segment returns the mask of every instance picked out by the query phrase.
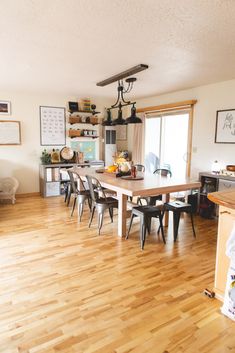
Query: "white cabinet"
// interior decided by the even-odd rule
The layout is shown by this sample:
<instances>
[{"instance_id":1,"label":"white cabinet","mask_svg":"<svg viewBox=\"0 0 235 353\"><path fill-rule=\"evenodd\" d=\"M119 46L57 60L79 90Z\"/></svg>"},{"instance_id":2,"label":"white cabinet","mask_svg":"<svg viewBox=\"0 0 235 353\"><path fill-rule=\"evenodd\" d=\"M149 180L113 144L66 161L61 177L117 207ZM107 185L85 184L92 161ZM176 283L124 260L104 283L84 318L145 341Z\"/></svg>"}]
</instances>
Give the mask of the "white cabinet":
<instances>
[{"instance_id":1,"label":"white cabinet","mask_svg":"<svg viewBox=\"0 0 235 353\"><path fill-rule=\"evenodd\" d=\"M40 165L40 193L42 197L58 196L64 193L67 183L69 179L66 170L75 166L83 168L84 167L90 167L99 168L104 166L104 161L93 161L93 162L81 164L70 163L52 164Z\"/></svg>"}]
</instances>

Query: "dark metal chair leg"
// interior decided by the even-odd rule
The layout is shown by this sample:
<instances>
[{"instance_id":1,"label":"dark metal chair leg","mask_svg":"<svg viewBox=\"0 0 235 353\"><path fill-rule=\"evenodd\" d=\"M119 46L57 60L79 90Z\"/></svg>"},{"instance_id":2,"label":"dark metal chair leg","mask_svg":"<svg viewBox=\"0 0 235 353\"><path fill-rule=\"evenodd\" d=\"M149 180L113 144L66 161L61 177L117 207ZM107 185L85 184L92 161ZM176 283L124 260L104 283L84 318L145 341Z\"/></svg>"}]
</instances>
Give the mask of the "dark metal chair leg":
<instances>
[{"instance_id":1,"label":"dark metal chair leg","mask_svg":"<svg viewBox=\"0 0 235 353\"><path fill-rule=\"evenodd\" d=\"M178 232L180 217L180 212L173 212L173 220L174 236L174 243L177 240Z\"/></svg>"},{"instance_id":2,"label":"dark metal chair leg","mask_svg":"<svg viewBox=\"0 0 235 353\"><path fill-rule=\"evenodd\" d=\"M70 184L68 190L67 202L67 206L69 206L72 192Z\"/></svg>"},{"instance_id":3,"label":"dark metal chair leg","mask_svg":"<svg viewBox=\"0 0 235 353\"><path fill-rule=\"evenodd\" d=\"M163 225L163 222L165 211L163 210L161 214L162 222ZM158 235L161 229L160 224L157 231L157 233ZM160 218L160 217L159 216L159 218Z\"/></svg>"},{"instance_id":4,"label":"dark metal chair leg","mask_svg":"<svg viewBox=\"0 0 235 353\"><path fill-rule=\"evenodd\" d=\"M143 250L144 242L144 215L140 215L140 231L139 229L140 244L141 250Z\"/></svg>"},{"instance_id":5,"label":"dark metal chair leg","mask_svg":"<svg viewBox=\"0 0 235 353\"><path fill-rule=\"evenodd\" d=\"M67 200L68 194L68 183L66 183L65 186L65 195L64 202L68 201Z\"/></svg>"},{"instance_id":6,"label":"dark metal chair leg","mask_svg":"<svg viewBox=\"0 0 235 353\"><path fill-rule=\"evenodd\" d=\"M90 197L88 197L88 205L91 212L92 205L92 202Z\"/></svg>"},{"instance_id":7,"label":"dark metal chair leg","mask_svg":"<svg viewBox=\"0 0 235 353\"><path fill-rule=\"evenodd\" d=\"M164 236L163 221L163 215L161 215L163 214L159 215L159 220L161 232L162 237L164 244L166 244L165 235Z\"/></svg>"},{"instance_id":8,"label":"dark metal chair leg","mask_svg":"<svg viewBox=\"0 0 235 353\"><path fill-rule=\"evenodd\" d=\"M149 236L151 232L151 222L152 218L151 217L147 217L146 220L146 227L148 231Z\"/></svg>"},{"instance_id":9,"label":"dark metal chair leg","mask_svg":"<svg viewBox=\"0 0 235 353\"><path fill-rule=\"evenodd\" d=\"M77 198L75 195L72 209L71 216L72 217L75 209Z\"/></svg>"},{"instance_id":10,"label":"dark metal chair leg","mask_svg":"<svg viewBox=\"0 0 235 353\"><path fill-rule=\"evenodd\" d=\"M128 239L130 230L131 230L133 220L135 216L133 213L131 216L131 218L128 231L126 235L126 239Z\"/></svg>"},{"instance_id":11,"label":"dark metal chair leg","mask_svg":"<svg viewBox=\"0 0 235 353\"><path fill-rule=\"evenodd\" d=\"M97 207L93 206L91 212L90 218L88 226L90 228L94 215L95 209Z\"/></svg>"},{"instance_id":12,"label":"dark metal chair leg","mask_svg":"<svg viewBox=\"0 0 235 353\"><path fill-rule=\"evenodd\" d=\"M141 249L144 250L144 247L146 238L147 224L149 220L148 219L144 217L144 220L142 228L142 245ZM151 216L150 219L151 221Z\"/></svg>"},{"instance_id":13,"label":"dark metal chair leg","mask_svg":"<svg viewBox=\"0 0 235 353\"><path fill-rule=\"evenodd\" d=\"M194 226L193 216L192 211L190 213L191 221L193 232L194 237L196 238L196 234Z\"/></svg>"},{"instance_id":14,"label":"dark metal chair leg","mask_svg":"<svg viewBox=\"0 0 235 353\"><path fill-rule=\"evenodd\" d=\"M109 208L109 213L112 224L113 222L113 208Z\"/></svg>"}]
</instances>

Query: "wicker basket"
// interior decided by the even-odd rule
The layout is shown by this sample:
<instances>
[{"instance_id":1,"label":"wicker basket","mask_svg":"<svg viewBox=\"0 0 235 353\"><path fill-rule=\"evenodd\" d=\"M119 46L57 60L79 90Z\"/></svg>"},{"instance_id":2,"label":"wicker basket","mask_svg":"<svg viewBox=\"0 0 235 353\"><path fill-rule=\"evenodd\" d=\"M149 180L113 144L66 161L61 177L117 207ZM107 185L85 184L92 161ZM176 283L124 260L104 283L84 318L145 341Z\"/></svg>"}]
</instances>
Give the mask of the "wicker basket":
<instances>
[{"instance_id":1,"label":"wicker basket","mask_svg":"<svg viewBox=\"0 0 235 353\"><path fill-rule=\"evenodd\" d=\"M91 116L90 119L90 123L93 124L98 124L98 117L94 116Z\"/></svg>"},{"instance_id":2,"label":"wicker basket","mask_svg":"<svg viewBox=\"0 0 235 353\"><path fill-rule=\"evenodd\" d=\"M79 116L70 116L69 118L69 122L70 124L81 123L81 117Z\"/></svg>"},{"instance_id":3,"label":"wicker basket","mask_svg":"<svg viewBox=\"0 0 235 353\"><path fill-rule=\"evenodd\" d=\"M70 129L69 132L69 137L80 137L81 135L81 130L76 130Z\"/></svg>"}]
</instances>

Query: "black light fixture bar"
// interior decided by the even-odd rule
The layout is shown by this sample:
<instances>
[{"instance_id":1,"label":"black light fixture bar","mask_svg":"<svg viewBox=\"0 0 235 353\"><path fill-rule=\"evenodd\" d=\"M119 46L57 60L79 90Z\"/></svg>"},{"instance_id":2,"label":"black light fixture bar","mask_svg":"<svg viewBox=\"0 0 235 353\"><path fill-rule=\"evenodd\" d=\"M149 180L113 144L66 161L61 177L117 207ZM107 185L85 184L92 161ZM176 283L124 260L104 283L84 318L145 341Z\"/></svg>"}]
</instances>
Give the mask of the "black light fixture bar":
<instances>
[{"instance_id":1,"label":"black light fixture bar","mask_svg":"<svg viewBox=\"0 0 235 353\"><path fill-rule=\"evenodd\" d=\"M135 102L127 102L123 104L121 102L121 108L125 106L127 106L132 105L137 103ZM112 107L108 108L110 110L120 108L120 105L116 105L114 106L110 106Z\"/></svg>"},{"instance_id":2,"label":"black light fixture bar","mask_svg":"<svg viewBox=\"0 0 235 353\"><path fill-rule=\"evenodd\" d=\"M100 86L102 87L117 81L119 81L125 78L135 74L144 70L148 68L148 65L143 64L139 64L131 68L113 76L112 76L109 78L99 82L95 85Z\"/></svg>"}]
</instances>

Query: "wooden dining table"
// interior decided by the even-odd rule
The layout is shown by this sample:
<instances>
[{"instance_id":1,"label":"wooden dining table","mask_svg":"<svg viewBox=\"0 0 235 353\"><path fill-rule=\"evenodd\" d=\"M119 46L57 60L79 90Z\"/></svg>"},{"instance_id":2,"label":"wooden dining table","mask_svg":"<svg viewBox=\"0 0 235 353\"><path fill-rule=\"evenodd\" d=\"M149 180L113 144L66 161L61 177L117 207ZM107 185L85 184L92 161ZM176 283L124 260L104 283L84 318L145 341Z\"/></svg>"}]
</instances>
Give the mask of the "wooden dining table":
<instances>
[{"instance_id":1,"label":"wooden dining table","mask_svg":"<svg viewBox=\"0 0 235 353\"><path fill-rule=\"evenodd\" d=\"M179 179L173 177L144 173L143 180L129 180L114 176L107 173L102 173L96 172L96 169L92 168L72 168L77 171L81 178L85 178L86 175L90 175L98 179L102 186L116 192L118 201L118 235L121 237L126 236L127 205L127 200L128 196L132 197L137 196L154 196L160 194L164 195L164 201L168 203L170 193L178 192L193 189L197 189L201 186L200 182L191 180L189 178ZM168 221L166 217L166 226Z\"/></svg>"}]
</instances>

